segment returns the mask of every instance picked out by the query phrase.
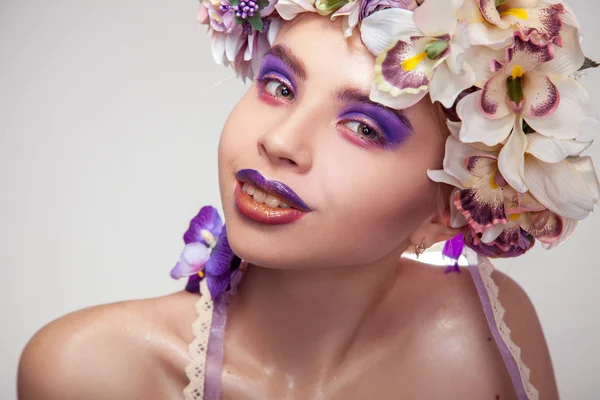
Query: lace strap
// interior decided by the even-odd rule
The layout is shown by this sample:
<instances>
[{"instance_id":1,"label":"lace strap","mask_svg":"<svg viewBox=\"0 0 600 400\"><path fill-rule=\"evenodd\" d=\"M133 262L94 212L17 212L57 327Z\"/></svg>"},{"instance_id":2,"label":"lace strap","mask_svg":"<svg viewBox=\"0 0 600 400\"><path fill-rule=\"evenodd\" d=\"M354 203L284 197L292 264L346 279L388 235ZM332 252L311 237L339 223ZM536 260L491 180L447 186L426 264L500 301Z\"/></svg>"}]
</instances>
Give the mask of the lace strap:
<instances>
[{"instance_id":1,"label":"lace strap","mask_svg":"<svg viewBox=\"0 0 600 400\"><path fill-rule=\"evenodd\" d=\"M487 322L509 372L512 381L518 396L518 400L539 400L539 394L537 390L530 382L530 370L521 359L521 350L512 340L510 336L510 331L503 318L505 311L499 300L498 295L499 289L491 277L494 268L488 257L478 256L470 249L466 252L469 260L469 268L482 303Z\"/></svg>"},{"instance_id":2,"label":"lace strap","mask_svg":"<svg viewBox=\"0 0 600 400\"><path fill-rule=\"evenodd\" d=\"M206 279L200 280L200 299L196 302L195 306L198 316L192 327L195 338L189 346L189 353L191 358L191 362L186 368L185 372L189 380L189 384L184 390L184 394L185 400L202 400L204 396L205 375L208 346L210 330L212 324L214 304L209 292Z\"/></svg>"},{"instance_id":3,"label":"lace strap","mask_svg":"<svg viewBox=\"0 0 600 400\"><path fill-rule=\"evenodd\" d=\"M510 330L503 319L505 311L498 298L499 289L491 277L494 268L492 264L486 257L478 256L473 251L468 251L469 268L482 303L487 322L509 372L517 393L519 400L539 400L539 394L537 390L530 382L530 371L521 358L521 349L510 339ZM204 278L200 283L200 298L195 305L198 316L192 327L195 338L189 347L191 362L186 369L186 374L189 380L189 384L184 390L185 400L204 400L204 394L208 347L215 304L211 298L206 281Z\"/></svg>"}]
</instances>

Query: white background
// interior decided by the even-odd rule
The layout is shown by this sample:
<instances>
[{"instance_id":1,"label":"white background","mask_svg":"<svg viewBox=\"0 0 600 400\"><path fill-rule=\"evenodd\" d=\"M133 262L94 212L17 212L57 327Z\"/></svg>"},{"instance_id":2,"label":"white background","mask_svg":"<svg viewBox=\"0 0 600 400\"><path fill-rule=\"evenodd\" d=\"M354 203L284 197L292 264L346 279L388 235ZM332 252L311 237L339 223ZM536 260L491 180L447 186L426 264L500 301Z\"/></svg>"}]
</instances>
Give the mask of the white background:
<instances>
[{"instance_id":1,"label":"white background","mask_svg":"<svg viewBox=\"0 0 600 400\"><path fill-rule=\"evenodd\" d=\"M0 327L0 399L15 399L15 378L19 354L29 338L44 324L72 310L103 303L162 295L183 288L184 282L170 281L169 270L177 260L183 244L182 236L192 216L206 203L220 207L217 182L216 149L220 129L235 102L245 89L233 76L232 72L213 63L205 28L196 24L197 1L131 0L80 1L0 0L0 269ZM550 253L539 247L517 260L496 262L525 288L535 304L547 336L563 399L600 399L600 288L600 269L598 264L600 212L596 212L579 226L574 238ZM582 22L586 55L599 59L600 3L593 0L574 0L569 2ZM591 72L584 82L597 106L600 102L600 70ZM588 151L600 168L600 144Z\"/></svg>"}]
</instances>

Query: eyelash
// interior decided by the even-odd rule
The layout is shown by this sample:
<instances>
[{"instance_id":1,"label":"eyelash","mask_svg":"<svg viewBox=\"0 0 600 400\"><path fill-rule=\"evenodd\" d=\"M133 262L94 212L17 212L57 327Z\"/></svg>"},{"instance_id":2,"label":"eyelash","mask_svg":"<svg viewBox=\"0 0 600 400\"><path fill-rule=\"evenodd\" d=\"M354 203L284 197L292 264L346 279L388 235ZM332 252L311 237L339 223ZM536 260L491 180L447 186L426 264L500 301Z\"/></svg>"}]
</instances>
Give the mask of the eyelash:
<instances>
[{"instance_id":1,"label":"eyelash","mask_svg":"<svg viewBox=\"0 0 600 400\"><path fill-rule=\"evenodd\" d=\"M342 119L337 123L342 125L348 130L352 131L352 136L358 140L358 144L373 145L377 145L384 147L387 143L377 124L366 120L366 118L355 119ZM261 96L265 96L268 100L285 103L293 102L295 100L296 96L291 84L285 80L277 76L267 74L256 78L259 85L259 89ZM376 134L376 138L367 138L358 132L361 125L369 129ZM284 97L277 96L277 90L281 85L285 89L289 90L292 96L292 100L289 100ZM276 84L276 86L271 88L275 94L269 90L269 85ZM347 125L352 124L355 129Z\"/></svg>"},{"instance_id":2,"label":"eyelash","mask_svg":"<svg viewBox=\"0 0 600 400\"><path fill-rule=\"evenodd\" d=\"M291 84L283 79L276 76L271 75L267 75L257 78L257 81L259 85L259 89L262 96L267 96L271 99L280 102L293 102L296 96ZM281 86L285 87L282 90L286 89L290 92L292 96L291 100L276 95L277 89ZM274 87L275 95L269 91L269 85L274 83L276 84L275 89Z\"/></svg>"},{"instance_id":3,"label":"eyelash","mask_svg":"<svg viewBox=\"0 0 600 400\"><path fill-rule=\"evenodd\" d=\"M373 145L385 146L387 142L385 138L377 124L373 122L368 120L368 118L357 118L355 117L351 119L342 119L337 123L343 125L347 129L351 131L353 136L357 138L362 144ZM360 133L360 129L364 129L365 127L375 134L375 137L373 138L366 137L364 134Z\"/></svg>"}]
</instances>

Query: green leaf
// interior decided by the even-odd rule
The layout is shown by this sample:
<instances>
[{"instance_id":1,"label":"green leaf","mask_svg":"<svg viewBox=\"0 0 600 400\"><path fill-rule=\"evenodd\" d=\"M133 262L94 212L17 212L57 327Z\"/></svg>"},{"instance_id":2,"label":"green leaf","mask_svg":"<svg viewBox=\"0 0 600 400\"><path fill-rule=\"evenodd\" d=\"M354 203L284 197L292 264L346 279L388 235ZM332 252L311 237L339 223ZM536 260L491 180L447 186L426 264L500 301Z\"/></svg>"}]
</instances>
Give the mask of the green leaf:
<instances>
[{"instance_id":1,"label":"green leaf","mask_svg":"<svg viewBox=\"0 0 600 400\"><path fill-rule=\"evenodd\" d=\"M260 32L262 32L263 27L263 23L262 18L259 12L257 12L251 17L247 18L247 20L254 29Z\"/></svg>"},{"instance_id":2,"label":"green leaf","mask_svg":"<svg viewBox=\"0 0 600 400\"><path fill-rule=\"evenodd\" d=\"M580 67L579 71L582 71L586 69L592 68L596 68L600 66L600 63L598 63L595 61L591 59L586 57L584 62L582 66Z\"/></svg>"},{"instance_id":3,"label":"green leaf","mask_svg":"<svg viewBox=\"0 0 600 400\"><path fill-rule=\"evenodd\" d=\"M241 0L230 0L229 2L232 7L238 5L239 5Z\"/></svg>"},{"instance_id":4,"label":"green leaf","mask_svg":"<svg viewBox=\"0 0 600 400\"><path fill-rule=\"evenodd\" d=\"M269 5L269 1L267 0L259 0L254 2L259 5L259 10L261 10L268 6Z\"/></svg>"}]
</instances>

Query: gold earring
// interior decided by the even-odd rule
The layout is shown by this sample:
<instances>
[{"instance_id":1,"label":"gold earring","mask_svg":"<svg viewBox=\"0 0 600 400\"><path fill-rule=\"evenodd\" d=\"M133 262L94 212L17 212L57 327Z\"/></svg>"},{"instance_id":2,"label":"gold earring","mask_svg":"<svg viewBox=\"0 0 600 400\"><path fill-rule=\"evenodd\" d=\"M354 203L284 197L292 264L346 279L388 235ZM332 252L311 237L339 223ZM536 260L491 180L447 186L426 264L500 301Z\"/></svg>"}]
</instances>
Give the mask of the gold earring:
<instances>
[{"instance_id":1,"label":"gold earring","mask_svg":"<svg viewBox=\"0 0 600 400\"><path fill-rule=\"evenodd\" d=\"M424 253L426 249L425 240L425 238L424 237L419 245L415 245L415 251L417 259L418 259L420 255Z\"/></svg>"}]
</instances>

